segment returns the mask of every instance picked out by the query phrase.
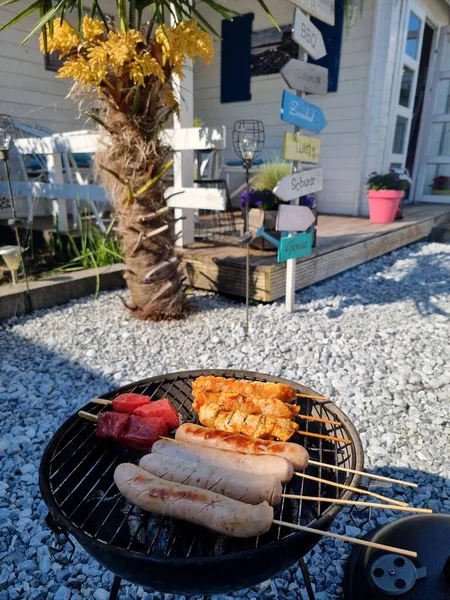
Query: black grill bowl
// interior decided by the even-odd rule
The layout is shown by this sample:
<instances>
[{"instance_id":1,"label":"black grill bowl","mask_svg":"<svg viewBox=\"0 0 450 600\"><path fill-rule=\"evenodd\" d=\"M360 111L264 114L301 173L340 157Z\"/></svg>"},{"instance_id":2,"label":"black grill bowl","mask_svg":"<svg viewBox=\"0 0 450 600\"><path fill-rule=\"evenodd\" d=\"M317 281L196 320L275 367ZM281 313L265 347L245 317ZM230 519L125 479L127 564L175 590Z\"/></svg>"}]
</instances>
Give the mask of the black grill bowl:
<instances>
[{"instance_id":1,"label":"black grill bowl","mask_svg":"<svg viewBox=\"0 0 450 600\"><path fill-rule=\"evenodd\" d=\"M310 551L319 540L319 536L274 525L269 532L260 537L245 540L226 538L200 527L146 513L126 501L118 491L113 481L114 467L123 462L137 462L142 455L96 437L95 424L82 420L75 413L57 431L46 448L41 462L39 480L41 493L51 515L61 529L74 536L86 551L105 567L125 580L164 592L188 595L207 595L231 592L254 585L273 576L292 565ZM351 443L327 441L297 434L293 440L305 446L313 460L358 470L363 470L363 451L357 432L350 420L332 402L298 397L301 413L336 421L335 425L299 420L300 430L350 439ZM156 399L167 396L178 410L182 421L197 422L197 416L192 409L191 384L196 377L208 375L284 383L292 386L298 393L318 395L311 390L297 383L253 372L229 370L205 370L174 373L151 378L123 387L102 397L111 399L124 392L147 394ZM285 499L275 512L275 519L312 527L326 531L343 506L331 503ZM326 484L295 477L283 491L307 496L350 499L353 493ZM309 466L306 473L331 481L358 487L360 476L325 468ZM95 414L110 408L90 403L82 409Z\"/></svg>"}]
</instances>

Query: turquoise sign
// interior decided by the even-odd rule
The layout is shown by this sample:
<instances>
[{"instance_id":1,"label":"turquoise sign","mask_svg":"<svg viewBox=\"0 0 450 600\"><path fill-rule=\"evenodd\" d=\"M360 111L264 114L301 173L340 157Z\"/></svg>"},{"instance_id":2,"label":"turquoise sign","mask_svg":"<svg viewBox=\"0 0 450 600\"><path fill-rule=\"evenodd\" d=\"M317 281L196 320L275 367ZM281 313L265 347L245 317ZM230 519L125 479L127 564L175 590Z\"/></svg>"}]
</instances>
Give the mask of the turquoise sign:
<instances>
[{"instance_id":1,"label":"turquoise sign","mask_svg":"<svg viewBox=\"0 0 450 600\"><path fill-rule=\"evenodd\" d=\"M283 262L292 259L300 258L309 255L312 251L313 235L313 231L290 237L284 237L280 239L278 250L278 262Z\"/></svg>"},{"instance_id":2,"label":"turquoise sign","mask_svg":"<svg viewBox=\"0 0 450 600\"><path fill-rule=\"evenodd\" d=\"M319 134L327 125L327 122L321 108L285 90L283 93L281 111L281 119L286 122Z\"/></svg>"}]
</instances>

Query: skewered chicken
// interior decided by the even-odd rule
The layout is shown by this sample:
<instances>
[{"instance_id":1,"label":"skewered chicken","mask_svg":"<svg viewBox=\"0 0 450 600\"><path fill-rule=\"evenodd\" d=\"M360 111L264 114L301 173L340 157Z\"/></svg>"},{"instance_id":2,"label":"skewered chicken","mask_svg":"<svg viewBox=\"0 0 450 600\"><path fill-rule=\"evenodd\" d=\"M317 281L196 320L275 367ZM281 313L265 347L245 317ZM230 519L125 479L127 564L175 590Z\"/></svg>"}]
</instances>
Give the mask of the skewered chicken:
<instances>
[{"instance_id":1,"label":"skewered chicken","mask_svg":"<svg viewBox=\"0 0 450 600\"><path fill-rule=\"evenodd\" d=\"M279 418L275 419L264 414L254 415L250 415L240 410L230 411L224 411L220 405L215 403L209 403L202 406L199 410L199 418L201 423L206 426L228 432L237 433L241 433L252 438L271 439L276 438L282 441L286 441L290 439L298 429L298 425L288 419Z\"/></svg>"},{"instance_id":2,"label":"skewered chicken","mask_svg":"<svg viewBox=\"0 0 450 600\"><path fill-rule=\"evenodd\" d=\"M229 392L223 392L217 393L200 391L196 393L194 405L193 406L195 410L208 403L215 403L221 406L222 410L233 411L239 410L248 414L264 414L276 418L283 418L290 419L301 411L299 406L287 404L276 398L268 398L252 395L245 395Z\"/></svg>"},{"instance_id":3,"label":"skewered chicken","mask_svg":"<svg viewBox=\"0 0 450 600\"><path fill-rule=\"evenodd\" d=\"M228 392L238 394L245 396L256 396L262 398L276 398L284 402L293 402L296 397L294 389L287 385L283 384L267 382L268 383L258 382L253 382L244 380L240 380L209 376L201 376L196 379L192 385L193 394L197 407L193 406L197 411L203 403L200 397L197 401L197 396L202 392L207 392L215 394L223 392Z\"/></svg>"}]
</instances>

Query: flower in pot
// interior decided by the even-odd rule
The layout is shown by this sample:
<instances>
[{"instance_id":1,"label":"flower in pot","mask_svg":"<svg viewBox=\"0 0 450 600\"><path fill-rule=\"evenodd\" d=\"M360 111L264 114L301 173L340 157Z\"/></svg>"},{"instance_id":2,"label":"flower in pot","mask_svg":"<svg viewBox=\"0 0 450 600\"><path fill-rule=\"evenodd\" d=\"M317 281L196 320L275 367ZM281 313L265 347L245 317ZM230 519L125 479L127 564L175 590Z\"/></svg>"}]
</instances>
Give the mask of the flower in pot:
<instances>
[{"instance_id":1,"label":"flower in pot","mask_svg":"<svg viewBox=\"0 0 450 600\"><path fill-rule=\"evenodd\" d=\"M450 176L441 175L434 178L432 186L434 195L450 195Z\"/></svg>"},{"instance_id":2,"label":"flower in pot","mask_svg":"<svg viewBox=\"0 0 450 600\"><path fill-rule=\"evenodd\" d=\"M367 180L367 193L369 201L369 211L371 223L392 223L397 215L401 200L410 184L410 177L406 170L401 173L392 170L385 174L372 173Z\"/></svg>"},{"instance_id":3,"label":"flower in pot","mask_svg":"<svg viewBox=\"0 0 450 600\"><path fill-rule=\"evenodd\" d=\"M278 206L283 203L271 190L267 189L260 190L258 189L252 189L247 192L244 192L241 197L241 205L244 209L248 202L249 210L249 231L255 236L258 230L262 227L275 238L279 239L280 235L275 228L278 210ZM258 237L253 240L251 245L256 248L264 250L273 250L274 246L262 237Z\"/></svg>"}]
</instances>

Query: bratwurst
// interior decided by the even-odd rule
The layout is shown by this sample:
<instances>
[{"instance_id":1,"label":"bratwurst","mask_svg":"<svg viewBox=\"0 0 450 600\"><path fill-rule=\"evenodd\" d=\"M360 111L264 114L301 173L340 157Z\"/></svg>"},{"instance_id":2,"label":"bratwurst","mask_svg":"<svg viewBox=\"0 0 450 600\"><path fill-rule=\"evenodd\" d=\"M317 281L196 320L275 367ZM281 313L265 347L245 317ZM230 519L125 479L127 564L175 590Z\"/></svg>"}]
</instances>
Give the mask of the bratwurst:
<instances>
[{"instance_id":1,"label":"bratwurst","mask_svg":"<svg viewBox=\"0 0 450 600\"><path fill-rule=\"evenodd\" d=\"M272 507L278 505L281 500L282 487L279 479L272 476L260 475L204 464L185 461L160 454L149 454L140 459L139 466L150 473L165 480L206 489L249 504L259 504L266 500Z\"/></svg>"},{"instance_id":2,"label":"bratwurst","mask_svg":"<svg viewBox=\"0 0 450 600\"><path fill-rule=\"evenodd\" d=\"M189 443L160 439L152 446L152 453L161 454L185 461L212 465L218 467L223 467L240 471L268 476L272 476L278 479L283 483L291 480L294 471L292 463L283 458L278 456L260 455L260 456L228 451L196 445Z\"/></svg>"},{"instance_id":3,"label":"bratwurst","mask_svg":"<svg viewBox=\"0 0 450 600\"><path fill-rule=\"evenodd\" d=\"M175 433L175 440L182 442L186 442L206 447L251 454L260 455L270 455L283 457L291 462L296 470L303 470L308 466L309 456L307 451L299 444L287 442L277 442L268 440L252 439L240 434L233 434L189 423L180 426Z\"/></svg>"},{"instance_id":4,"label":"bratwurst","mask_svg":"<svg viewBox=\"0 0 450 600\"><path fill-rule=\"evenodd\" d=\"M165 481L130 463L119 464L114 473L114 480L120 492L131 502L143 510L167 517L175 518L206 527L221 534L233 537L246 538L261 535L269 530L272 524L273 516L273 510L266 501L257 505L251 505L231 499L216 493L185 485Z\"/></svg>"}]
</instances>

